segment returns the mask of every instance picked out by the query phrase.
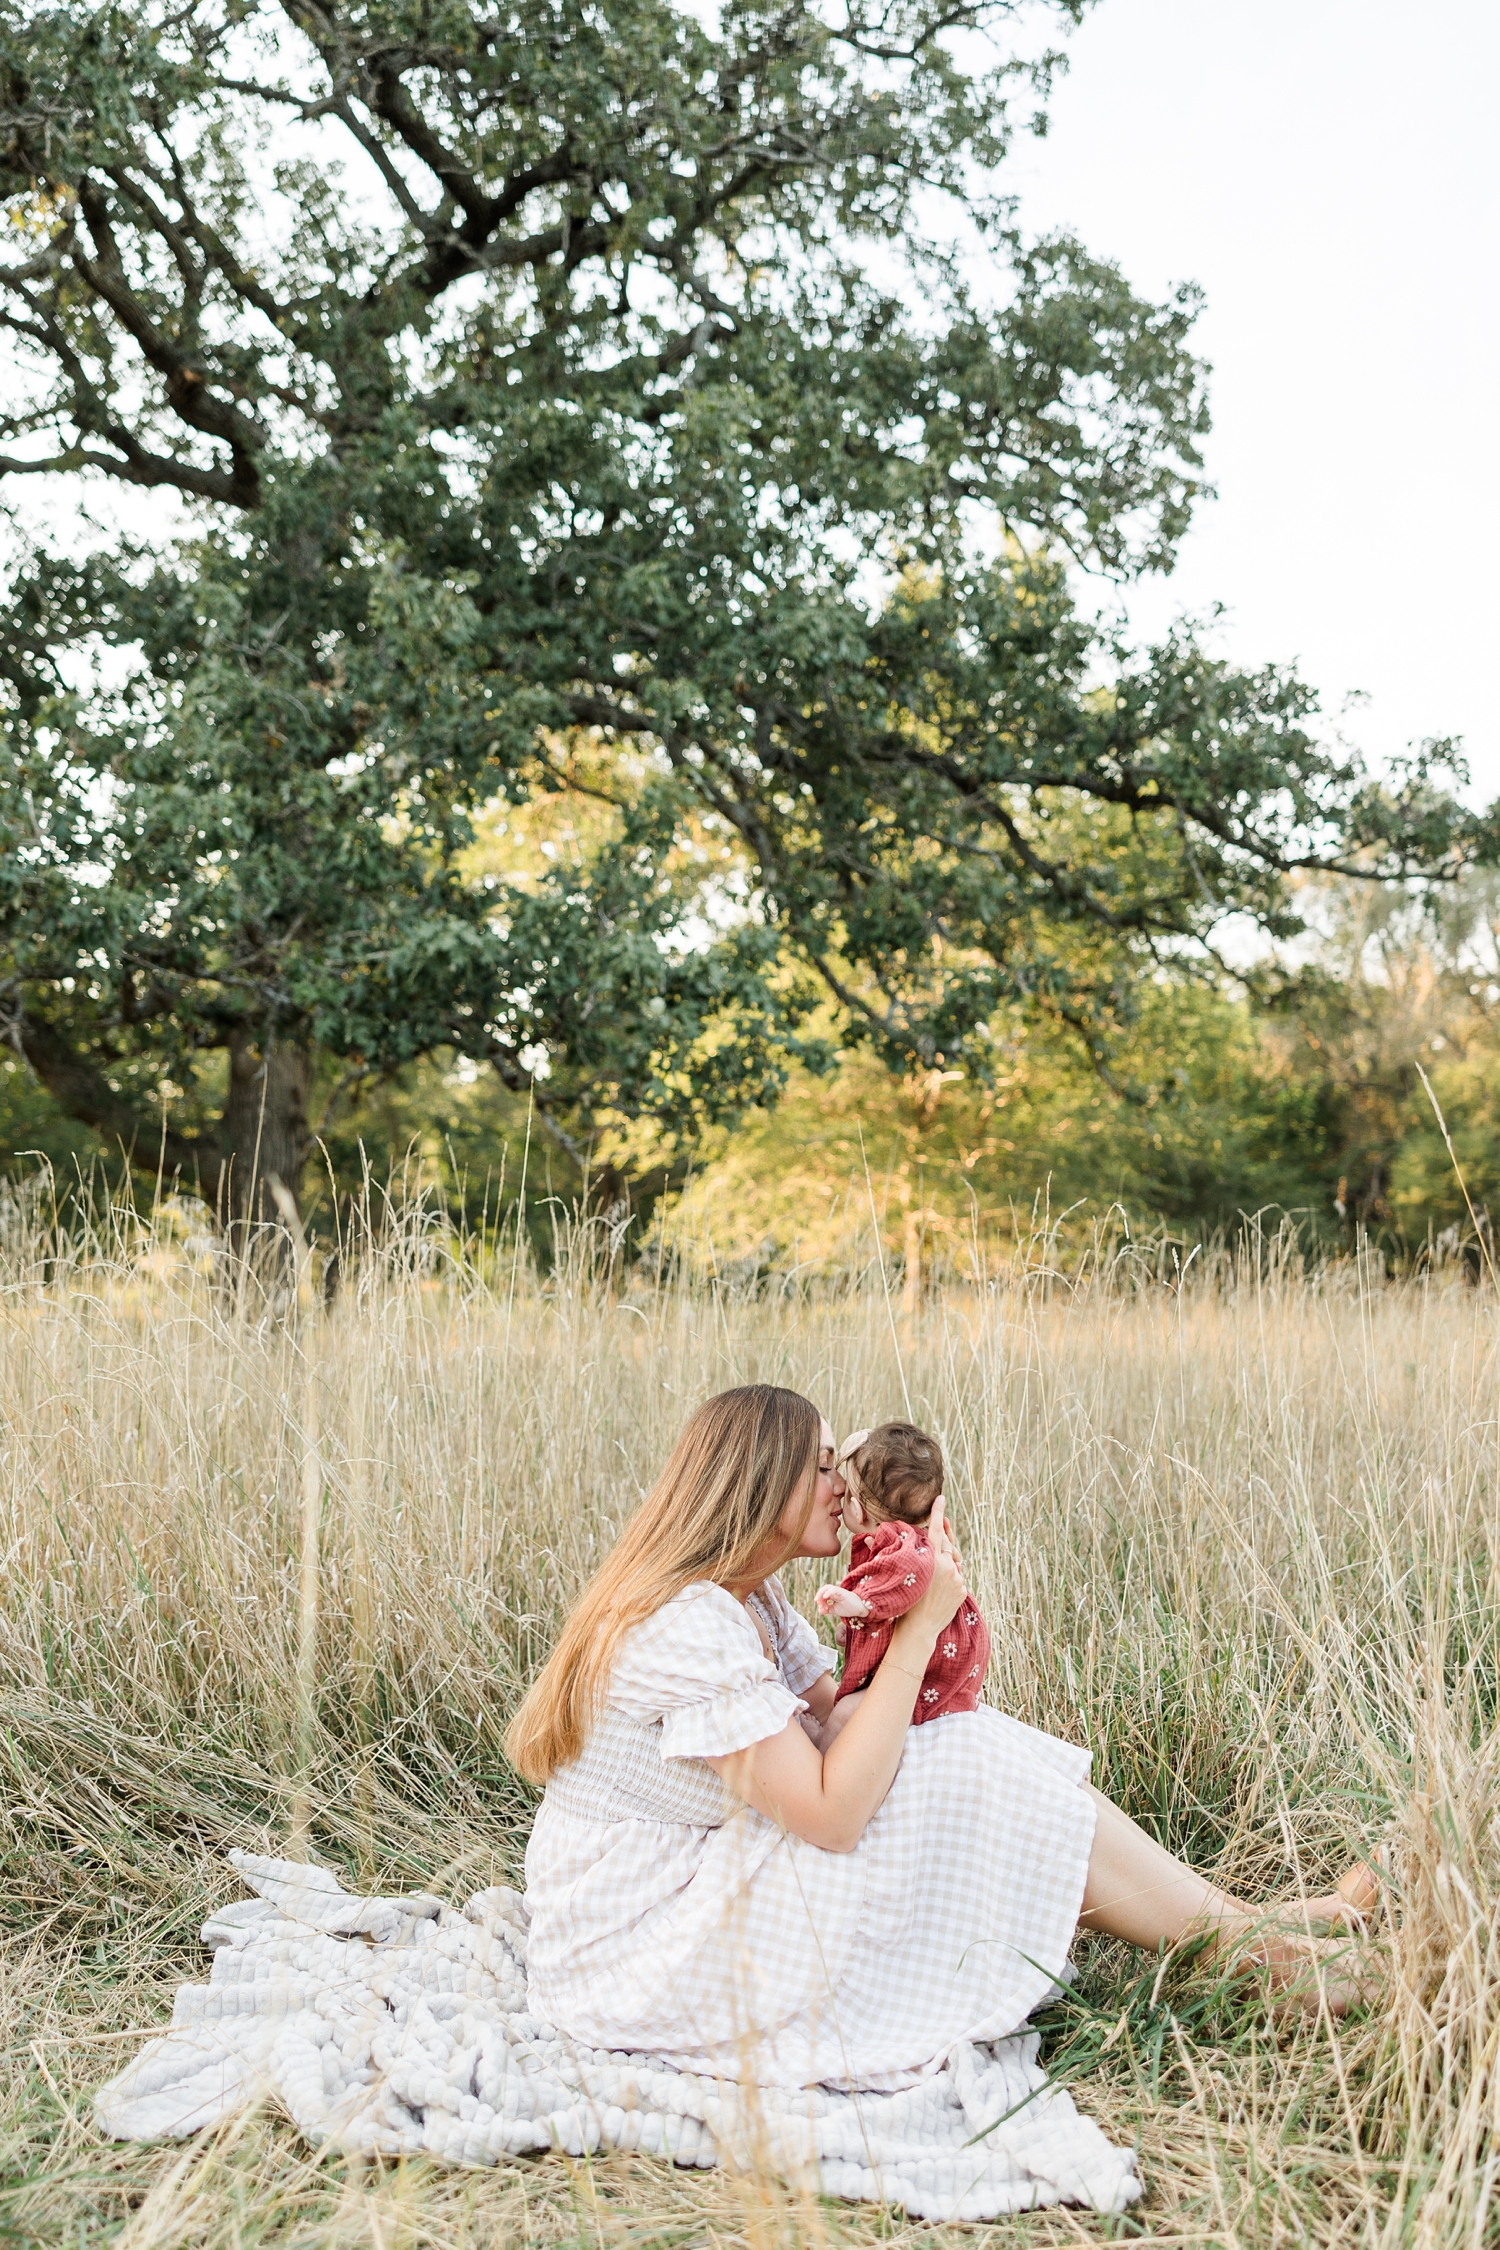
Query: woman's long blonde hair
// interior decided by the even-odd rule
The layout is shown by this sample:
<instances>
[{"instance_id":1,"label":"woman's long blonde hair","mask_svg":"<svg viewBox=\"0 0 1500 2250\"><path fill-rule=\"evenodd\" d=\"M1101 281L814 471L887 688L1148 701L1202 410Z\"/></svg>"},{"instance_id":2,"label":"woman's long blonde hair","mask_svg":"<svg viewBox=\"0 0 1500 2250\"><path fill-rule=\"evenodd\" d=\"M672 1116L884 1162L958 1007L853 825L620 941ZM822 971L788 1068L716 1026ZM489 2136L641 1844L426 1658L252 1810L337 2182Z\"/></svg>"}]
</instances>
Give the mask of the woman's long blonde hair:
<instances>
[{"instance_id":1,"label":"woman's long blonde hair","mask_svg":"<svg viewBox=\"0 0 1500 2250\"><path fill-rule=\"evenodd\" d=\"M768 1566L763 1554L788 1506L805 1486L808 1515L815 1496L822 1417L811 1402L789 1389L753 1384L717 1395L699 1408L685 1426L654 1489L634 1514L568 1618L552 1654L519 1707L505 1737L506 1752L523 1776L539 1785L578 1756L605 1689L620 1637L689 1584L704 1580L729 1585L759 1569L773 1569L799 1546L807 1515Z\"/></svg>"}]
</instances>

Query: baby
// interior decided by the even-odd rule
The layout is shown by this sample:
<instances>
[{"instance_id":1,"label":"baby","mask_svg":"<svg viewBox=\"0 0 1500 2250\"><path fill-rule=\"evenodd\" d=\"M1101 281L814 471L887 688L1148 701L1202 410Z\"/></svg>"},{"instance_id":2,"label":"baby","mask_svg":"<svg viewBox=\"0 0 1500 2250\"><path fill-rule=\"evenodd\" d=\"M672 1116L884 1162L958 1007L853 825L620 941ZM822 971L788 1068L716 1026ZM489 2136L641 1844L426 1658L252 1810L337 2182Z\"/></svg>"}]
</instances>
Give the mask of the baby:
<instances>
[{"instance_id":1,"label":"baby","mask_svg":"<svg viewBox=\"0 0 1500 2250\"><path fill-rule=\"evenodd\" d=\"M820 1588L815 1598L820 1615L836 1617L845 1660L833 1710L821 1733L826 1751L889 1648L895 1622L921 1599L931 1582L936 1560L926 1526L943 1491L944 1463L936 1440L910 1423L893 1422L853 1434L839 1448L838 1465L847 1486L842 1515L852 1535L849 1571L839 1585ZM977 1708L990 1650L988 1630L968 1595L940 1637L916 1699L912 1724Z\"/></svg>"}]
</instances>

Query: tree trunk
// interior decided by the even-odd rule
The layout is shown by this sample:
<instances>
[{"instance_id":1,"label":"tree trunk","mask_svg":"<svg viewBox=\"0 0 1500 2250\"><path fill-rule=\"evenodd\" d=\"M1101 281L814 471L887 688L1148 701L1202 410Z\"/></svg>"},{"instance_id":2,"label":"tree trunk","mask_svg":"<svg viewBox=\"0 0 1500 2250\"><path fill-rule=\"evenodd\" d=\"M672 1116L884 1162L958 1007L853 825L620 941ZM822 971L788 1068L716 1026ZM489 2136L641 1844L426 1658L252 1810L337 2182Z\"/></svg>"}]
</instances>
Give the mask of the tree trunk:
<instances>
[{"instance_id":1,"label":"tree trunk","mask_svg":"<svg viewBox=\"0 0 1500 2250\"><path fill-rule=\"evenodd\" d=\"M260 1228L281 1223L270 1182L280 1181L300 1207L301 1182L310 1144L307 1110L312 1071L312 1056L306 1048L277 1042L258 1047L248 1033L237 1035L231 1045L229 1087L218 1135L223 1160L216 1199L220 1221L238 1247L248 1248Z\"/></svg>"}]
</instances>

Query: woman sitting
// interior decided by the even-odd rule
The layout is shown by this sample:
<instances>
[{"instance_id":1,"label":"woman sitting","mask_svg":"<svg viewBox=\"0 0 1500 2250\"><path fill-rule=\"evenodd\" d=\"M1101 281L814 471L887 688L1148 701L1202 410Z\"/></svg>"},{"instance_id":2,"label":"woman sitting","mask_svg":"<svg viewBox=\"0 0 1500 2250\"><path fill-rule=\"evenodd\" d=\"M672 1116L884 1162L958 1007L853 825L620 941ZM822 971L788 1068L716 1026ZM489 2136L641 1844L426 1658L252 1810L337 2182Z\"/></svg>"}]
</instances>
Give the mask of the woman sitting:
<instances>
[{"instance_id":1,"label":"woman sitting","mask_svg":"<svg viewBox=\"0 0 1500 2250\"><path fill-rule=\"evenodd\" d=\"M1330 1897L1301 1903L1293 1926L1269 1935L1259 1915L1173 1858L1087 1782L1090 1754L983 1706L912 1727L914 1693L966 1591L958 1556L935 1508L928 1534L937 1557L926 1593L897 1621L879 1666L825 1756L812 1738L833 1708L832 1656L787 1602L773 1573L790 1558L837 1555L844 1493L831 1431L811 1402L788 1390L755 1384L714 1397L691 1418L655 1487L580 1600L512 1725L506 1744L519 1771L546 1787L527 1853L530 2010L585 2046L652 2054L684 2069L766 2084L900 2088L942 2061L958 2042L1013 2033L1056 1983L1079 1925L1155 1949L1199 1933L1284 1985L1309 1978L1318 1946L1306 1923L1352 1921L1373 1901L1373 1878L1357 1867ZM1334 2007L1353 1989L1334 1972L1323 1988Z\"/></svg>"}]
</instances>

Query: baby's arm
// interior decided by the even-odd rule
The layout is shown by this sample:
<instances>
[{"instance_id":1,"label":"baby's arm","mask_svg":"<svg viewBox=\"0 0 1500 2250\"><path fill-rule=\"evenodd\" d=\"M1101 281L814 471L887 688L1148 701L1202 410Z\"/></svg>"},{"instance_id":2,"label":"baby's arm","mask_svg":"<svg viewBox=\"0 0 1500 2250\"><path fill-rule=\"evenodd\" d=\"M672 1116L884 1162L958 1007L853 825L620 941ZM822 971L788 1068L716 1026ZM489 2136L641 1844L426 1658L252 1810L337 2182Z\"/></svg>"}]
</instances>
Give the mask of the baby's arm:
<instances>
[{"instance_id":1,"label":"baby's arm","mask_svg":"<svg viewBox=\"0 0 1500 2250\"><path fill-rule=\"evenodd\" d=\"M870 1604L861 1597L844 1586L835 1584L820 1587L814 1596L815 1605L820 1615L826 1618L832 1616L842 1619L867 1617L870 1613Z\"/></svg>"},{"instance_id":2,"label":"baby's arm","mask_svg":"<svg viewBox=\"0 0 1500 2250\"><path fill-rule=\"evenodd\" d=\"M872 1557L848 1575L854 1580L853 1591L866 1604L864 1614L881 1624L899 1618L920 1601L929 1588L937 1562L933 1547L925 1541L919 1546L911 1536L903 1542L898 1536L883 1540Z\"/></svg>"}]
</instances>

